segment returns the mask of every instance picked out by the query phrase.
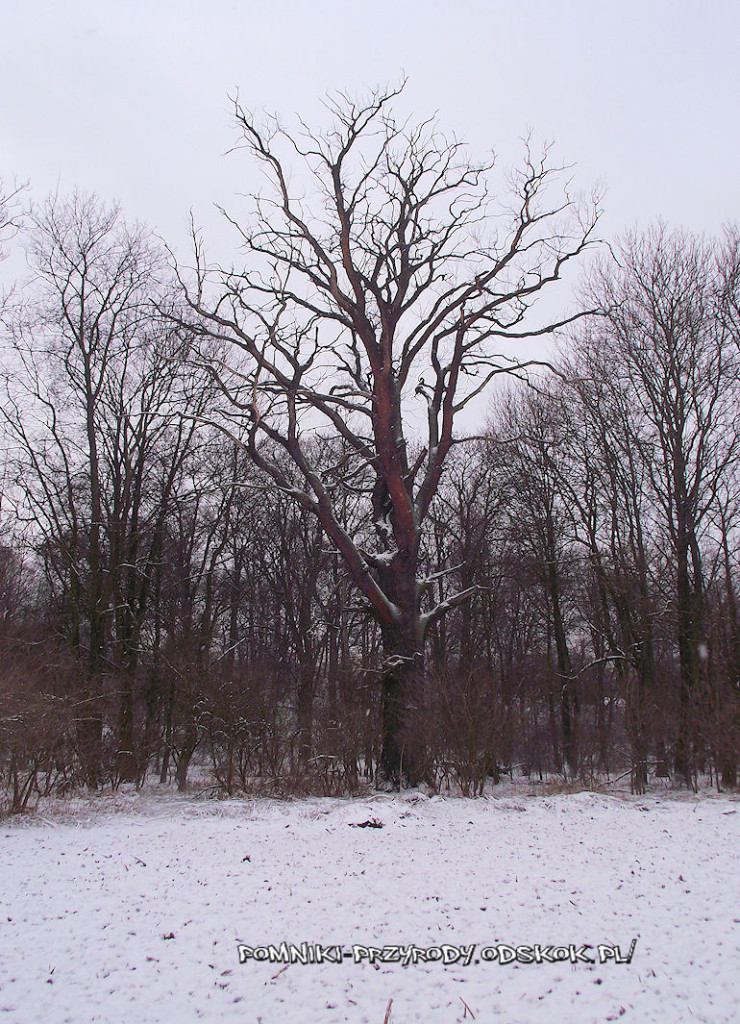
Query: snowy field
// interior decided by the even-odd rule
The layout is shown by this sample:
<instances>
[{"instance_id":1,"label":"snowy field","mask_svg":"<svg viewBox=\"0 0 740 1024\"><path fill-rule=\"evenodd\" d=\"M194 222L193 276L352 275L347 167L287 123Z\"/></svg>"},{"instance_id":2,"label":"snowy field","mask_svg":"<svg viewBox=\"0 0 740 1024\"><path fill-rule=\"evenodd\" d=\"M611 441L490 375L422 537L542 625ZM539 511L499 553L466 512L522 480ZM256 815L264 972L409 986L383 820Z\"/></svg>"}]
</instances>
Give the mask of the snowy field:
<instances>
[{"instance_id":1,"label":"snowy field","mask_svg":"<svg viewBox=\"0 0 740 1024\"><path fill-rule=\"evenodd\" d=\"M21 1023L187 1024L192 1021L250 1024L387 1024L477 1022L481 1024L575 1024L605 1021L726 1024L740 1019L740 802L735 796L663 794L639 798L592 794L535 796L511 787L495 797L475 801L408 794L351 800L209 801L151 793L49 802L36 815L0 821L0 1019ZM342 962L281 965L253 958L282 943L341 946ZM352 947L396 946L422 949L407 966ZM537 945L544 960L567 954L566 962L504 963L514 947ZM624 958L636 938L632 963L598 962L598 945L618 945ZM423 958L447 947L469 947L453 965Z\"/></svg>"}]
</instances>

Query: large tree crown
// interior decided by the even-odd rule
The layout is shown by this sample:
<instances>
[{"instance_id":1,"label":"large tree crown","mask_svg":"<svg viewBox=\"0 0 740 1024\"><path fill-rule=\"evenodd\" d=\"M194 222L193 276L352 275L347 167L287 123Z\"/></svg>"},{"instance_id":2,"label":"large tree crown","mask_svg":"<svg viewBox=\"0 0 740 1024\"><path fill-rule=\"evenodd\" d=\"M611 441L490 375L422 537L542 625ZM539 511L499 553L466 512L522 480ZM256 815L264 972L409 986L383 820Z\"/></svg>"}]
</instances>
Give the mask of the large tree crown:
<instances>
[{"instance_id":1,"label":"large tree crown","mask_svg":"<svg viewBox=\"0 0 740 1024\"><path fill-rule=\"evenodd\" d=\"M393 113L401 88L377 91L362 102L341 94L327 104L332 124L325 130L286 129L274 118L261 123L235 99L234 114L240 142L265 173L267 184L244 219L224 212L239 234L243 256L239 267L210 266L195 235L196 277L185 286L203 335L241 350L241 362L209 363L228 405L220 425L247 447L256 463L303 507L314 511L383 622L395 616L389 593L396 587L399 559L416 566L422 527L439 487L445 461L456 441L455 418L499 373L524 371L534 360L503 358L500 345L552 332L580 313L533 325L528 315L536 299L593 241L599 206L571 195L568 168L552 165L548 146L537 158L527 142L521 167L509 177L505 199L494 194L494 161L473 162L461 141L443 136L435 121L402 121ZM375 551L354 544L341 523L336 480L330 484L306 438L322 426L343 443L343 488L366 498L377 541ZM293 471L267 453L276 446L286 454Z\"/></svg>"}]
</instances>

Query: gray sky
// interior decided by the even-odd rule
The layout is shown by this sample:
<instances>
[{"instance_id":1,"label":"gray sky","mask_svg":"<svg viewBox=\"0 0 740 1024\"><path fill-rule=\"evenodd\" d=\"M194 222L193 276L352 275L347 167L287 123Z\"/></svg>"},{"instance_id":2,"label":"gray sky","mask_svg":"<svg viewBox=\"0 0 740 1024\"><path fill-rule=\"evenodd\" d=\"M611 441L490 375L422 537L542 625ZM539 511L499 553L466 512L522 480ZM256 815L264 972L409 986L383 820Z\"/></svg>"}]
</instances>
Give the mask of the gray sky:
<instances>
[{"instance_id":1,"label":"gray sky","mask_svg":"<svg viewBox=\"0 0 740 1024\"><path fill-rule=\"evenodd\" d=\"M184 244L188 209L216 235L210 251L226 258L210 206L256 184L244 154L222 155L235 140L227 96L238 88L245 107L277 111L288 119L296 110L314 124L324 116L318 99L329 89L353 91L410 77L400 109L421 117L437 111L443 128L470 142L474 156L496 149L504 166L517 159L517 139L531 129L536 140L555 140L558 157L576 164L576 183L586 190L601 180L607 187L602 232L611 237L634 223L645 224L659 214L675 225L713 232L740 215L740 145L736 112L740 89L740 4L735 0L640 0L446 0L402 0L235 3L228 0L29 0L4 6L0 44L0 176L29 178L36 195L78 186L121 202L128 217L146 220L178 246Z\"/></svg>"}]
</instances>

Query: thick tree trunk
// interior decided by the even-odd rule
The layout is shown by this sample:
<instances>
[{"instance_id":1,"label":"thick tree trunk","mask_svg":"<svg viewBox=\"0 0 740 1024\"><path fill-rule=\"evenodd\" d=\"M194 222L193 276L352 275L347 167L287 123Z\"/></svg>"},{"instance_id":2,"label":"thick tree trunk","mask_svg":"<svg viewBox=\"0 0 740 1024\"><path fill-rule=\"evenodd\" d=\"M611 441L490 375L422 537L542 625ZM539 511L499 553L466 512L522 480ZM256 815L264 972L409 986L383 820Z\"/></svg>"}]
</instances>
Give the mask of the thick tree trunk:
<instances>
[{"instance_id":1,"label":"thick tree trunk","mask_svg":"<svg viewBox=\"0 0 740 1024\"><path fill-rule=\"evenodd\" d=\"M423 642L418 615L415 622L407 622L406 627L384 627L383 640L386 667L382 682L382 747L380 763L381 781L398 789L404 785L417 786L423 776L427 724L424 719L423 703L424 665Z\"/></svg>"},{"instance_id":2,"label":"thick tree trunk","mask_svg":"<svg viewBox=\"0 0 740 1024\"><path fill-rule=\"evenodd\" d=\"M398 789L404 785L417 786L422 777L427 724L424 720L422 700L424 679L424 628L420 611L420 590L417 580L418 559L417 548L418 536L412 547L398 551L379 572L381 584L395 611L393 621L381 623L384 658L384 673L382 681L382 747L380 761L380 782Z\"/></svg>"}]
</instances>

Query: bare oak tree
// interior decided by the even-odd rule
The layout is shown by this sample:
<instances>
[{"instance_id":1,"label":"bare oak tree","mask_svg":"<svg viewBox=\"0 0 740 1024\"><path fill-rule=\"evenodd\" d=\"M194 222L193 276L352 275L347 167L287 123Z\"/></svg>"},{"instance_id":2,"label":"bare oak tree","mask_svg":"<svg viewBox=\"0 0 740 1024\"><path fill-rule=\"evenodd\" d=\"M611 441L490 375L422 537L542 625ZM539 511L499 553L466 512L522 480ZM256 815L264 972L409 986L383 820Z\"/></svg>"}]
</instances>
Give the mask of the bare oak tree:
<instances>
[{"instance_id":1,"label":"bare oak tree","mask_svg":"<svg viewBox=\"0 0 740 1024\"><path fill-rule=\"evenodd\" d=\"M571 319L533 323L528 314L535 300L590 243L597 217L595 202L578 203L569 195L566 169L550 165L548 149L537 158L527 145L522 166L510 176L507 197L497 202L491 192L492 163L472 163L460 141L447 139L430 120L415 127L397 120L390 109L400 90L388 89L358 103L342 94L328 104L333 123L327 131L286 131L273 119L262 126L236 101L233 108L241 144L260 165L270 185L245 222L228 217L241 236L244 267L228 269L209 266L197 236L195 274L185 289L204 336L231 343L242 352L238 367L210 362L230 407L220 422L280 489L316 516L381 627L384 645L382 774L393 783L418 777L419 752L413 745L413 692L422 676L425 636L430 625L471 595L467 587L438 603L420 568L420 542L448 455L457 440L456 419L498 374L527 366L496 353L502 342L547 334ZM307 438L321 428L341 437L347 446L341 475L315 462ZM344 490L359 494L365 503L365 529L350 537L336 512ZM269 456L268 440L287 453L289 468Z\"/></svg>"}]
</instances>

